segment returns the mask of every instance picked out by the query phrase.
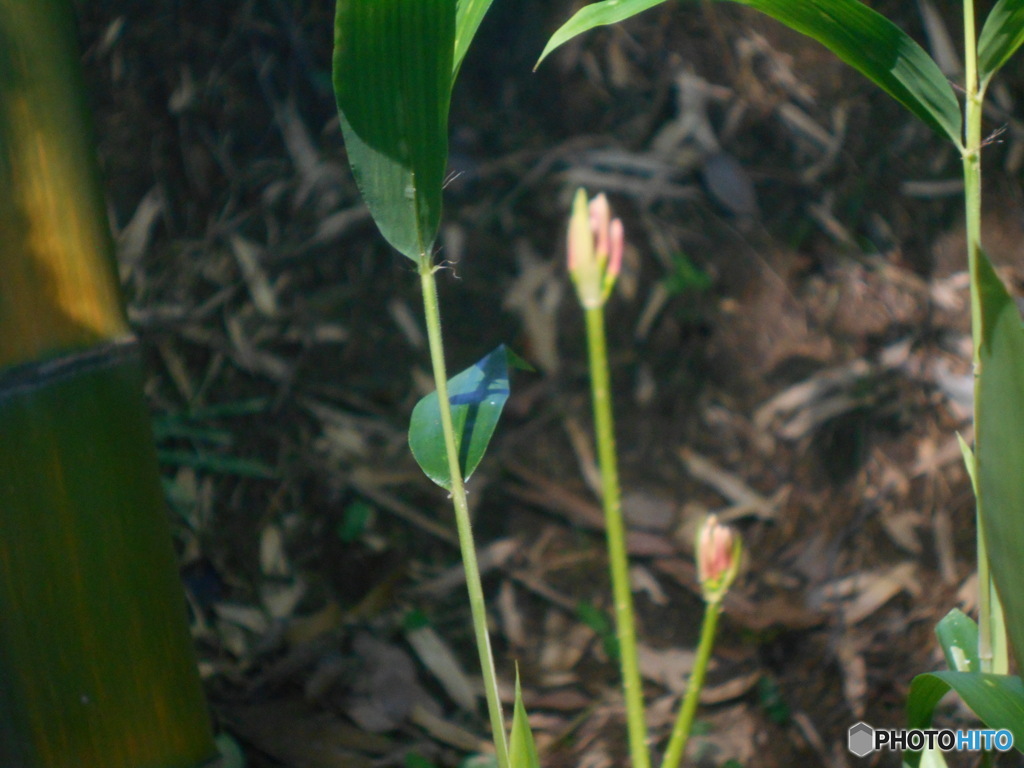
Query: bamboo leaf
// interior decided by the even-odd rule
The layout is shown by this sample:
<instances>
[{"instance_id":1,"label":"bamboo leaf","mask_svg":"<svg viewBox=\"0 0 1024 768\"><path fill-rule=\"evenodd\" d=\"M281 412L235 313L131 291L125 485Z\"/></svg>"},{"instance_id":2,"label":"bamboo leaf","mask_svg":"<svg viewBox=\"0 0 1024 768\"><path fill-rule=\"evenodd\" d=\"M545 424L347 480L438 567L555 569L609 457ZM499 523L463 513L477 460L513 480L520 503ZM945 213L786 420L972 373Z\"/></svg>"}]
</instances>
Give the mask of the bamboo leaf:
<instances>
[{"instance_id":1,"label":"bamboo leaf","mask_svg":"<svg viewBox=\"0 0 1024 768\"><path fill-rule=\"evenodd\" d=\"M978 654L978 628L975 622L958 609L953 609L936 625L936 634L945 656L947 664L951 670L971 672L976 672L981 670Z\"/></svg>"},{"instance_id":2,"label":"bamboo leaf","mask_svg":"<svg viewBox=\"0 0 1024 768\"><path fill-rule=\"evenodd\" d=\"M844 61L874 82L925 123L957 145L961 143L962 118L960 107L951 87L939 68L926 52L905 33L887 19L856 0L735 0L765 13L795 30L820 42Z\"/></svg>"},{"instance_id":3,"label":"bamboo leaf","mask_svg":"<svg viewBox=\"0 0 1024 768\"><path fill-rule=\"evenodd\" d=\"M924 729L929 727L936 705L950 689L955 690L970 708L988 728L999 730L1005 729L1011 732L1015 746L1024 745L1024 684L1019 677L951 671L941 671L919 675L912 681L907 706L908 729ZM908 752L904 752L904 762L912 768L917 768L921 760L921 752Z\"/></svg>"},{"instance_id":4,"label":"bamboo leaf","mask_svg":"<svg viewBox=\"0 0 1024 768\"><path fill-rule=\"evenodd\" d=\"M432 248L440 221L443 182L447 161L447 124L451 92L455 35L456 0L338 0L336 8L333 79L340 120L350 164L361 192L384 238L401 253L416 262Z\"/></svg>"},{"instance_id":5,"label":"bamboo leaf","mask_svg":"<svg viewBox=\"0 0 1024 768\"><path fill-rule=\"evenodd\" d=\"M574 37L598 26L610 25L627 19L666 1L664 0L603 0L603 2L592 3L580 9L551 36L534 67L535 71L547 56L555 49Z\"/></svg>"},{"instance_id":6,"label":"bamboo leaf","mask_svg":"<svg viewBox=\"0 0 1024 768\"><path fill-rule=\"evenodd\" d=\"M1000 0L992 9L984 24L978 43L979 80L985 84L1008 60L1024 42L1024 0Z\"/></svg>"},{"instance_id":7,"label":"bamboo leaf","mask_svg":"<svg viewBox=\"0 0 1024 768\"><path fill-rule=\"evenodd\" d=\"M1019 310L984 254L979 252L977 276L980 295L981 321L981 341L978 352L979 362L976 414L977 423L976 460L978 494L986 545L992 574L1003 608L1012 647L1018 661L1024 659L1024 571L1020 567L1020 554L1024 549L1024 442L1024 333Z\"/></svg>"},{"instance_id":8,"label":"bamboo leaf","mask_svg":"<svg viewBox=\"0 0 1024 768\"><path fill-rule=\"evenodd\" d=\"M960 108L952 89L936 64L920 46L887 19L856 0L731 0L758 10L826 46L842 60L859 71L892 96L921 120L959 146L962 121ZM658 3L651 0L605 0L585 7L575 15L552 36L541 57L574 36L595 26L621 21Z\"/></svg>"},{"instance_id":9,"label":"bamboo leaf","mask_svg":"<svg viewBox=\"0 0 1024 768\"><path fill-rule=\"evenodd\" d=\"M509 374L510 354L502 344L472 366L451 378L448 383L449 398L459 452L459 461L463 478L468 479L483 457L509 394ZM421 399L413 410L409 433L409 442L415 459L428 477L442 487L451 490L451 479L442 429L438 397L435 391Z\"/></svg>"},{"instance_id":10,"label":"bamboo leaf","mask_svg":"<svg viewBox=\"0 0 1024 768\"><path fill-rule=\"evenodd\" d=\"M493 0L458 0L456 15L456 19L452 81L453 86L463 60L474 37Z\"/></svg>"}]
</instances>

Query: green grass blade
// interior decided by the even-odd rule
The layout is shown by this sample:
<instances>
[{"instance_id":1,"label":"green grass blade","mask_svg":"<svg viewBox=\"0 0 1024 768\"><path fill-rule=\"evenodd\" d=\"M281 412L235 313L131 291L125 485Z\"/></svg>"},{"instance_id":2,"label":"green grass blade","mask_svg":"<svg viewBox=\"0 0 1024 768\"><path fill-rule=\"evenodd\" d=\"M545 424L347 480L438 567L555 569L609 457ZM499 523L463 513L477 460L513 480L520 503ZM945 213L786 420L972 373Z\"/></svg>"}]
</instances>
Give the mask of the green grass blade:
<instances>
[{"instance_id":1,"label":"green grass blade","mask_svg":"<svg viewBox=\"0 0 1024 768\"><path fill-rule=\"evenodd\" d=\"M761 11L793 29L816 40L882 88L921 120L959 146L961 142L962 120L960 107L950 85L936 64L920 46L887 19L856 0L731 0ZM575 36L596 26L621 21L658 4L657 0L606 0L582 8L551 37L542 54L541 60L555 48Z\"/></svg>"},{"instance_id":2,"label":"green grass blade","mask_svg":"<svg viewBox=\"0 0 1024 768\"><path fill-rule=\"evenodd\" d=\"M447 127L452 79L456 8L455 0L338 0L336 8L333 78L341 125L350 163L360 191L383 236L402 254L416 262L431 249L440 223L443 184L447 161Z\"/></svg>"},{"instance_id":3,"label":"green grass blade","mask_svg":"<svg viewBox=\"0 0 1024 768\"><path fill-rule=\"evenodd\" d=\"M1024 746L1024 684L1019 677L950 671L920 674L912 681L907 706L908 729L924 729L929 727L936 705L949 690L953 689L988 728L1009 730L1013 735L1015 748L1021 750ZM912 768L917 768L921 760L921 752L904 752L904 762Z\"/></svg>"},{"instance_id":4,"label":"green grass blade","mask_svg":"<svg viewBox=\"0 0 1024 768\"><path fill-rule=\"evenodd\" d=\"M1024 0L999 0L987 17L978 41L979 81L984 84L1002 67L1024 42Z\"/></svg>"},{"instance_id":5,"label":"green grass blade","mask_svg":"<svg viewBox=\"0 0 1024 768\"><path fill-rule=\"evenodd\" d=\"M511 768L541 768L534 738L529 725L527 713L522 700L519 677L517 669L515 692L515 697L509 749L510 763Z\"/></svg>"},{"instance_id":6,"label":"green grass blade","mask_svg":"<svg viewBox=\"0 0 1024 768\"><path fill-rule=\"evenodd\" d=\"M448 380L448 392L456 438L459 448L459 462L463 478L468 479L483 457L509 394L509 355L503 344L472 366ZM421 399L413 410L409 433L409 442L414 456L426 475L439 485L451 491L451 479L441 422L438 398L436 390Z\"/></svg>"},{"instance_id":7,"label":"green grass blade","mask_svg":"<svg viewBox=\"0 0 1024 768\"><path fill-rule=\"evenodd\" d=\"M981 311L981 324L976 408L978 495L991 572L1002 604L1012 648L1018 661L1024 660L1024 570L1019 565L1024 546L1024 429L1024 331L1019 310L983 253L979 253L978 274Z\"/></svg>"},{"instance_id":8,"label":"green grass blade","mask_svg":"<svg viewBox=\"0 0 1024 768\"><path fill-rule=\"evenodd\" d=\"M478 29L493 0L458 0L456 15L456 21L452 81L453 86L463 60Z\"/></svg>"},{"instance_id":9,"label":"green grass blade","mask_svg":"<svg viewBox=\"0 0 1024 768\"><path fill-rule=\"evenodd\" d=\"M605 0L585 6L578 11L552 35L545 46L534 68L535 70L551 52L574 37L596 27L618 23L666 1L664 0Z\"/></svg>"}]
</instances>

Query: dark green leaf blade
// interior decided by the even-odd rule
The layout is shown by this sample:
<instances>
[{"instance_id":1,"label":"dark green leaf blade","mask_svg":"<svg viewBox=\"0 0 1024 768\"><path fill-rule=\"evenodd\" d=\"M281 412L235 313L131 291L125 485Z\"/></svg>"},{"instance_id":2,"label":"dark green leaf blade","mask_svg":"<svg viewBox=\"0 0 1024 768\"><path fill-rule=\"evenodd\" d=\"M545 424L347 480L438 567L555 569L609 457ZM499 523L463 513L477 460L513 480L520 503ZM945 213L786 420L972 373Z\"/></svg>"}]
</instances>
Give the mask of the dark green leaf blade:
<instances>
[{"instance_id":1,"label":"dark green leaf blade","mask_svg":"<svg viewBox=\"0 0 1024 768\"><path fill-rule=\"evenodd\" d=\"M528 717L522 699L519 677L517 668L516 678L514 707L509 750L509 760L511 768L540 768L539 758L534 738L528 722Z\"/></svg>"},{"instance_id":2,"label":"dark green leaf blade","mask_svg":"<svg viewBox=\"0 0 1024 768\"><path fill-rule=\"evenodd\" d=\"M992 9L984 24L978 43L979 80L984 83L1002 67L1024 42L1024 0L1000 0Z\"/></svg>"},{"instance_id":3,"label":"dark green leaf blade","mask_svg":"<svg viewBox=\"0 0 1024 768\"><path fill-rule=\"evenodd\" d=\"M578 11L554 33L545 46L534 68L535 70L552 51L574 37L598 26L610 25L627 19L666 1L664 0L605 0L589 4Z\"/></svg>"},{"instance_id":4,"label":"dark green leaf blade","mask_svg":"<svg viewBox=\"0 0 1024 768\"><path fill-rule=\"evenodd\" d=\"M455 27L455 0L338 0L336 7L333 78L340 121L350 163L360 191L383 236L405 256L416 261L431 248L439 226L444 176L447 162L447 127L451 90Z\"/></svg>"},{"instance_id":5,"label":"dark green leaf blade","mask_svg":"<svg viewBox=\"0 0 1024 768\"><path fill-rule=\"evenodd\" d=\"M978 493L985 539L992 576L1002 603L1012 647L1018 661L1024 660L1024 571L1019 564L1024 547L1024 438L1024 331L1019 310L985 255L979 252L977 270L981 310L981 341L978 351L979 364L976 397L976 464Z\"/></svg>"},{"instance_id":6,"label":"dark green leaf blade","mask_svg":"<svg viewBox=\"0 0 1024 768\"><path fill-rule=\"evenodd\" d=\"M960 107L951 87L936 64L920 46L887 19L856 0L731 0L758 10L826 46L842 60L859 71L892 96L926 124L958 145L961 141L962 121ZM552 36L544 50L541 60L553 49L575 36L596 26L620 21L658 4L655 0L606 0L582 8Z\"/></svg>"},{"instance_id":7,"label":"dark green leaf blade","mask_svg":"<svg viewBox=\"0 0 1024 768\"><path fill-rule=\"evenodd\" d=\"M988 728L1009 730L1013 735L1014 745L1019 751L1024 744L1024 684L1019 677L950 671L919 674L912 682L907 704L908 729L924 729L929 727L936 705L951 688L956 691L968 706ZM912 768L918 768L922 753L908 751L904 753L904 762Z\"/></svg>"},{"instance_id":8,"label":"dark green leaf blade","mask_svg":"<svg viewBox=\"0 0 1024 768\"><path fill-rule=\"evenodd\" d=\"M470 45L484 17L490 7L492 0L458 0L456 23L452 77L453 84Z\"/></svg>"},{"instance_id":9,"label":"dark green leaf blade","mask_svg":"<svg viewBox=\"0 0 1024 768\"><path fill-rule=\"evenodd\" d=\"M448 391L459 454L459 462L463 478L468 480L483 457L509 394L508 352L502 344L472 366L448 380ZM416 460L430 480L451 491L451 479L441 422L438 397L435 391L421 399L413 410L409 433L409 443Z\"/></svg>"}]
</instances>

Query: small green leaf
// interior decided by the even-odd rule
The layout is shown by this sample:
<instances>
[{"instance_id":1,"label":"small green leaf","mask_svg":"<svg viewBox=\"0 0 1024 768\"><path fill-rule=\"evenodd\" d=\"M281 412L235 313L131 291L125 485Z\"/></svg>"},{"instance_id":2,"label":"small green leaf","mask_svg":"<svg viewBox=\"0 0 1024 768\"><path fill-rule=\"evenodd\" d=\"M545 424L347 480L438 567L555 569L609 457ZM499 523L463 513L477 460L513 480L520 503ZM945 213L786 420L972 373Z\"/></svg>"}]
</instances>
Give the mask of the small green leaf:
<instances>
[{"instance_id":1,"label":"small green leaf","mask_svg":"<svg viewBox=\"0 0 1024 768\"><path fill-rule=\"evenodd\" d=\"M731 0L765 13L793 29L822 43L842 60L859 71L896 99L921 120L959 146L961 142L962 118L959 104L948 82L936 64L920 46L887 19L856 0ZM541 60L553 49L575 36L596 26L621 21L659 3L653 0L605 0L582 8L552 36L544 50Z\"/></svg>"},{"instance_id":2,"label":"small green leaf","mask_svg":"<svg viewBox=\"0 0 1024 768\"><path fill-rule=\"evenodd\" d=\"M493 0L458 0L456 19L456 24L452 78L453 86L463 60L474 37Z\"/></svg>"},{"instance_id":3,"label":"small green leaf","mask_svg":"<svg viewBox=\"0 0 1024 768\"><path fill-rule=\"evenodd\" d=\"M511 768L539 768L540 762L534 739L530 728L527 714L522 700L518 670L516 674L515 698L510 741L509 761Z\"/></svg>"},{"instance_id":4,"label":"small green leaf","mask_svg":"<svg viewBox=\"0 0 1024 768\"><path fill-rule=\"evenodd\" d=\"M967 705L989 729L1007 729L1013 734L1014 744L1019 750L1024 746L1024 684L1019 677L950 671L919 674L912 682L907 704L908 729L924 729L929 727L936 705L950 689L955 690ZM921 760L921 753L906 751L904 755L904 762L912 768L917 768Z\"/></svg>"},{"instance_id":5,"label":"small green leaf","mask_svg":"<svg viewBox=\"0 0 1024 768\"><path fill-rule=\"evenodd\" d=\"M945 656L947 664L951 670L965 672L977 672L981 669L978 654L978 628L975 622L958 609L953 609L936 625L936 634Z\"/></svg>"},{"instance_id":6,"label":"small green leaf","mask_svg":"<svg viewBox=\"0 0 1024 768\"><path fill-rule=\"evenodd\" d=\"M577 605L576 610L577 616L581 622L595 632L601 640L603 649L609 658L617 662L620 658L620 650L618 638L613 621L606 612L588 601L580 601Z\"/></svg>"},{"instance_id":7,"label":"small green leaf","mask_svg":"<svg viewBox=\"0 0 1024 768\"><path fill-rule=\"evenodd\" d=\"M988 15L981 32L978 43L979 80L984 84L1002 67L1024 42L1024 0L999 0Z\"/></svg>"},{"instance_id":8,"label":"small green leaf","mask_svg":"<svg viewBox=\"0 0 1024 768\"><path fill-rule=\"evenodd\" d=\"M459 454L460 468L464 479L469 479L483 457L509 394L509 352L502 344L472 366L448 380L448 391ZM409 433L409 442L415 459L428 477L442 487L451 491L451 478L442 428L438 398L435 391L421 399L413 410Z\"/></svg>"},{"instance_id":9,"label":"small green leaf","mask_svg":"<svg viewBox=\"0 0 1024 768\"><path fill-rule=\"evenodd\" d=\"M241 748L233 737L227 733L221 733L216 737L215 742L221 756L221 762L218 764L223 768L246 768L247 764L245 756Z\"/></svg>"},{"instance_id":10,"label":"small green leaf","mask_svg":"<svg viewBox=\"0 0 1024 768\"><path fill-rule=\"evenodd\" d=\"M770 720L780 725L787 725L791 720L792 715L791 709L783 696L782 690L775 679L765 674L758 680L757 689L758 702Z\"/></svg>"},{"instance_id":11,"label":"small green leaf","mask_svg":"<svg viewBox=\"0 0 1024 768\"><path fill-rule=\"evenodd\" d=\"M666 1L664 0L605 0L601 2L591 3L578 11L551 36L533 69L536 70L547 56L555 49L574 37L595 27L613 24L627 19Z\"/></svg>"},{"instance_id":12,"label":"small green leaf","mask_svg":"<svg viewBox=\"0 0 1024 768\"><path fill-rule=\"evenodd\" d=\"M342 517L336 528L336 533L341 541L347 543L354 543L364 534L374 514L374 508L366 502L361 500L355 500L346 506L343 512Z\"/></svg>"},{"instance_id":13,"label":"small green leaf","mask_svg":"<svg viewBox=\"0 0 1024 768\"><path fill-rule=\"evenodd\" d=\"M337 0L332 80L349 161L362 195L383 236L401 253L416 262L430 251L438 230L442 204L442 190L447 161L447 122L451 94L455 35L456 0Z\"/></svg>"},{"instance_id":14,"label":"small green leaf","mask_svg":"<svg viewBox=\"0 0 1024 768\"><path fill-rule=\"evenodd\" d=\"M407 752L404 761L405 768L437 768L436 764L427 758L416 752Z\"/></svg>"}]
</instances>

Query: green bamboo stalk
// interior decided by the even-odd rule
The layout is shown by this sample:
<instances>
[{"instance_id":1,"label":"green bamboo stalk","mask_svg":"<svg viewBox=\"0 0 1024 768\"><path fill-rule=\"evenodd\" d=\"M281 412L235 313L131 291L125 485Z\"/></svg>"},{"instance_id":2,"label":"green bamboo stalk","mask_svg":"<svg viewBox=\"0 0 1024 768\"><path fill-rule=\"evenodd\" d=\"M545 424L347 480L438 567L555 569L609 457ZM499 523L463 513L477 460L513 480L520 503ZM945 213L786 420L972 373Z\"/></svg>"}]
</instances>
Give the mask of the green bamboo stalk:
<instances>
[{"instance_id":1,"label":"green bamboo stalk","mask_svg":"<svg viewBox=\"0 0 1024 768\"><path fill-rule=\"evenodd\" d=\"M94 147L78 65L75 36L68 0L0 0L0 182L0 275L0 368L79 348L129 333L120 300L105 207L93 157Z\"/></svg>"},{"instance_id":2,"label":"green bamboo stalk","mask_svg":"<svg viewBox=\"0 0 1024 768\"><path fill-rule=\"evenodd\" d=\"M650 762L644 708L642 684L640 676L632 596L629 580L625 525L622 514L607 356L603 306L585 308L591 386L610 568L623 689L626 706L630 752L633 768L650 768Z\"/></svg>"},{"instance_id":3,"label":"green bamboo stalk","mask_svg":"<svg viewBox=\"0 0 1024 768\"><path fill-rule=\"evenodd\" d=\"M3 378L0 403L0 579L0 767L5 768L121 768L198 766L215 755L167 522L148 413L142 394L140 365L130 346L115 345L49 366L41 382L36 365Z\"/></svg>"},{"instance_id":4,"label":"green bamboo stalk","mask_svg":"<svg viewBox=\"0 0 1024 768\"><path fill-rule=\"evenodd\" d=\"M429 345L451 481L451 494L466 580L474 632L484 683L485 694L499 768L509 768L508 742L487 626L486 608L474 542L464 481L462 475L447 386L448 381L444 357L439 304L436 286L435 268L426 254L420 257L419 265Z\"/></svg>"},{"instance_id":5,"label":"green bamboo stalk","mask_svg":"<svg viewBox=\"0 0 1024 768\"><path fill-rule=\"evenodd\" d=\"M0 768L192 768L217 756L191 642L163 498L139 362L123 311L80 76L69 0L0 0L0 621Z\"/></svg>"},{"instance_id":6,"label":"green bamboo stalk","mask_svg":"<svg viewBox=\"0 0 1024 768\"><path fill-rule=\"evenodd\" d=\"M979 415L979 384L982 373L979 359L982 328L979 266L981 247L981 207L982 175L981 165L983 105L986 87L979 83L977 64L977 40L973 0L963 0L965 49L965 125L962 158L965 193L965 226L970 286L974 373L974 406L975 444L979 444L982 438ZM1006 634L1001 609L989 566L982 513L984 500L978 485L974 484L976 503L976 543L979 595L979 659L982 672L1006 673L1004 654L995 650L1006 646L1001 637Z\"/></svg>"}]
</instances>

